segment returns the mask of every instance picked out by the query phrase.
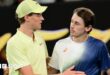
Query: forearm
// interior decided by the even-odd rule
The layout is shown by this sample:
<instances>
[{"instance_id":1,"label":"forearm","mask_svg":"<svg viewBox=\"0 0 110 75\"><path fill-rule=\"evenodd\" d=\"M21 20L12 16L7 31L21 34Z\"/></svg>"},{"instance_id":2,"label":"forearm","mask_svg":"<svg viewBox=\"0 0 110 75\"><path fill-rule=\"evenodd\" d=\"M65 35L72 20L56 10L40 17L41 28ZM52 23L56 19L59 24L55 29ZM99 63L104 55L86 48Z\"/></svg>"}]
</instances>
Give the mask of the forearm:
<instances>
[{"instance_id":1,"label":"forearm","mask_svg":"<svg viewBox=\"0 0 110 75\"><path fill-rule=\"evenodd\" d=\"M52 57L47 57L46 60L47 68L48 66L48 64L51 58Z\"/></svg>"},{"instance_id":2,"label":"forearm","mask_svg":"<svg viewBox=\"0 0 110 75\"><path fill-rule=\"evenodd\" d=\"M60 72L54 68L50 67L48 64L51 58L52 57L47 57L49 58L46 58L47 67L48 75L63 75L61 74L60 73Z\"/></svg>"},{"instance_id":3,"label":"forearm","mask_svg":"<svg viewBox=\"0 0 110 75\"><path fill-rule=\"evenodd\" d=\"M58 72L59 71L49 66L48 64L51 58L52 57L47 57L49 58L46 58L47 67L48 75L59 75L57 74Z\"/></svg>"},{"instance_id":4,"label":"forearm","mask_svg":"<svg viewBox=\"0 0 110 75\"><path fill-rule=\"evenodd\" d=\"M47 71L48 69L48 75L56 75L60 72L59 71L49 66L48 65Z\"/></svg>"}]
</instances>

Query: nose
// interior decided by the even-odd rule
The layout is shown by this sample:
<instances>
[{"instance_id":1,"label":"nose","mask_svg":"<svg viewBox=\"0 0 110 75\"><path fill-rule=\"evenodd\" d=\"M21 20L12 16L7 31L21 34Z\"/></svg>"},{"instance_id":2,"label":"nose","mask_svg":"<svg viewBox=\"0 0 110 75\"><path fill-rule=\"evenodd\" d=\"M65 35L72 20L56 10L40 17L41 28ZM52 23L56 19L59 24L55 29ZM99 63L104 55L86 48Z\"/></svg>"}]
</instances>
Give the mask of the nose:
<instances>
[{"instance_id":1,"label":"nose","mask_svg":"<svg viewBox=\"0 0 110 75\"><path fill-rule=\"evenodd\" d=\"M42 15L41 18L42 22L44 19L44 17Z\"/></svg>"},{"instance_id":2,"label":"nose","mask_svg":"<svg viewBox=\"0 0 110 75\"><path fill-rule=\"evenodd\" d=\"M71 24L70 27L73 28L74 28L74 24Z\"/></svg>"}]
</instances>

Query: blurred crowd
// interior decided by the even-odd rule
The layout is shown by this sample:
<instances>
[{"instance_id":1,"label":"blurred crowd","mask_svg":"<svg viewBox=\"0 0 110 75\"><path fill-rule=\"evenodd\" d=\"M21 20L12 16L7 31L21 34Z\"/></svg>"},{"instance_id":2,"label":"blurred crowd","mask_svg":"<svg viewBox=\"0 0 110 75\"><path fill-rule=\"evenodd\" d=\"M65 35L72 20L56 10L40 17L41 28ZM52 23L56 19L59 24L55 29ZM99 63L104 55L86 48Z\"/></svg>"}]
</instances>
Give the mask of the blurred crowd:
<instances>
[{"instance_id":1,"label":"blurred crowd","mask_svg":"<svg viewBox=\"0 0 110 75\"><path fill-rule=\"evenodd\" d=\"M84 0L35 0L42 4L49 4L61 2L68 2L81 1L86 1ZM14 3L18 3L22 1L23 0L0 0L0 7L5 7L13 5ZM98 1L96 0L85 0L88 1ZM100 1L101 1L102 0L100 0Z\"/></svg>"}]
</instances>

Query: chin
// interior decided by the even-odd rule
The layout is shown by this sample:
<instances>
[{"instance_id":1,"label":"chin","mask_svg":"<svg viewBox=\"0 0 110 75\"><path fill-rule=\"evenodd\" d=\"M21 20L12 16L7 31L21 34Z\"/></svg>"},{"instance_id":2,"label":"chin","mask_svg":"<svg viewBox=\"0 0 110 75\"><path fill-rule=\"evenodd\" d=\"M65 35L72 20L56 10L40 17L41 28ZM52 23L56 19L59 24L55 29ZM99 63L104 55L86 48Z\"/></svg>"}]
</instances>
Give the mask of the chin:
<instances>
[{"instance_id":1,"label":"chin","mask_svg":"<svg viewBox=\"0 0 110 75\"><path fill-rule=\"evenodd\" d=\"M35 28L37 29L33 29L33 31L40 30L42 28Z\"/></svg>"},{"instance_id":2,"label":"chin","mask_svg":"<svg viewBox=\"0 0 110 75\"><path fill-rule=\"evenodd\" d=\"M42 28L40 27L37 29L40 30Z\"/></svg>"},{"instance_id":3,"label":"chin","mask_svg":"<svg viewBox=\"0 0 110 75\"><path fill-rule=\"evenodd\" d=\"M41 30L41 27L40 27L35 30Z\"/></svg>"},{"instance_id":4,"label":"chin","mask_svg":"<svg viewBox=\"0 0 110 75\"><path fill-rule=\"evenodd\" d=\"M73 34L71 34L71 37L77 37L77 35Z\"/></svg>"}]
</instances>

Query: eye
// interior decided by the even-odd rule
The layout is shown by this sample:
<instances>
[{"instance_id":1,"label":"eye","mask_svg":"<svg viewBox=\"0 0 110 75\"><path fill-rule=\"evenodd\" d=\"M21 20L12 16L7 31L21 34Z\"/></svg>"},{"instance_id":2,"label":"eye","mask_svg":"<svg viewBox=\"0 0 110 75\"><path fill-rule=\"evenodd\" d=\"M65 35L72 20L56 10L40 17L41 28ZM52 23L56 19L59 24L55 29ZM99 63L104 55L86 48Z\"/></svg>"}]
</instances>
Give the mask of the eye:
<instances>
[{"instance_id":1,"label":"eye","mask_svg":"<svg viewBox=\"0 0 110 75\"><path fill-rule=\"evenodd\" d=\"M39 17L43 15L40 13L36 13L32 14Z\"/></svg>"},{"instance_id":2,"label":"eye","mask_svg":"<svg viewBox=\"0 0 110 75\"><path fill-rule=\"evenodd\" d=\"M36 13L36 15L41 16L43 15L40 13Z\"/></svg>"},{"instance_id":3,"label":"eye","mask_svg":"<svg viewBox=\"0 0 110 75\"><path fill-rule=\"evenodd\" d=\"M80 25L80 23L76 21L75 20L75 25Z\"/></svg>"}]
</instances>

